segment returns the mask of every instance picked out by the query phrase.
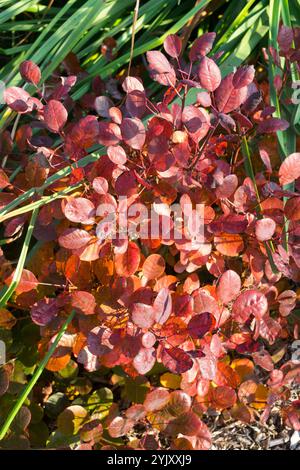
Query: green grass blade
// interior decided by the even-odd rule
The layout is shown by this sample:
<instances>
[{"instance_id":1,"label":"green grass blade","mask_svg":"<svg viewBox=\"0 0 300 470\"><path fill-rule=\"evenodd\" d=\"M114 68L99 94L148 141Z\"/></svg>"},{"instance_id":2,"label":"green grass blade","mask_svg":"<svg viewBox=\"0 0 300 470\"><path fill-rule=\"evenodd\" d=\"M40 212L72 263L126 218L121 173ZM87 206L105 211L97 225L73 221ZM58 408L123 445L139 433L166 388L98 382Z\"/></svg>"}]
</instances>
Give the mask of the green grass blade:
<instances>
[{"instance_id":1,"label":"green grass blade","mask_svg":"<svg viewBox=\"0 0 300 470\"><path fill-rule=\"evenodd\" d=\"M250 9L255 2L257 0L249 0L242 10L240 12L235 18L231 25L230 26L227 30L220 38L215 45L215 49L219 48L222 45L226 43L234 32L242 23L247 17L248 14Z\"/></svg>"},{"instance_id":2,"label":"green grass blade","mask_svg":"<svg viewBox=\"0 0 300 470\"><path fill-rule=\"evenodd\" d=\"M25 11L30 7L38 3L39 0L22 0L16 3L14 2L13 1L11 6L1 13L0 14L0 24L10 20L10 18L11 18Z\"/></svg>"}]
</instances>

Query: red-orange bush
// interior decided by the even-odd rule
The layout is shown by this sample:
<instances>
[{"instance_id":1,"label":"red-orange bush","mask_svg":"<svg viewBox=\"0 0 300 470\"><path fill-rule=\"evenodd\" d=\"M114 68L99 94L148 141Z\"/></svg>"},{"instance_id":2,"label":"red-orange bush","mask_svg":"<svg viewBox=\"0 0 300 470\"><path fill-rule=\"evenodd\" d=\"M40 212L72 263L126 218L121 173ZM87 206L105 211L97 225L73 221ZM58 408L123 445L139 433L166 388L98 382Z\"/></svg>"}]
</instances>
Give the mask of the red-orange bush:
<instances>
[{"instance_id":1,"label":"red-orange bush","mask_svg":"<svg viewBox=\"0 0 300 470\"><path fill-rule=\"evenodd\" d=\"M97 92L97 82L92 93L79 103L73 102L69 95L77 77L61 77L59 83L39 90L40 71L30 60L20 66L22 76L37 87L39 98L33 98L24 89L13 87L5 91L6 104L13 110L32 118L19 128L16 137L17 144L24 157L24 170L11 186L3 170L1 174L1 206L32 186L40 186L51 174L73 163L71 176L48 187L50 194L72 184L77 191L63 200L57 199L41 208L34 234L50 248L41 257L41 264L24 271L17 292L17 304L31 308L32 321L41 327L41 355L45 351L70 311L75 308L76 316L47 368L56 371L64 367L72 355L89 372L106 366L134 379L147 375L154 377L145 398L139 399L124 410L113 404L104 422L95 412L84 414L79 431L83 447L91 447L98 442L104 427L113 438L127 436L138 423L145 432L136 445L140 448L159 447L158 433L165 438L168 446L175 449L208 449L211 444L210 432L204 421L208 410L228 411L235 419L252 422L255 408L263 407L265 421L275 400L284 395L297 374L297 364L276 355L280 349L299 334L292 312L297 300L293 287L300 277L298 201L299 197L300 153L291 154L276 171L266 135L288 128L288 122L272 116L274 109L265 104L253 66L242 66L222 78L217 56L208 57L216 34L208 33L196 40L186 57L183 53L179 36L169 36L163 45L167 56L158 50L146 53L151 78L166 88L159 103L151 102L140 78L127 76L122 83L123 93L119 102ZM98 160L82 168L77 162L88 153L88 149L99 144L105 148ZM23 215L6 221L5 236L12 236L26 223L27 217ZM286 410L286 421L299 430L299 409L296 405ZM256 175L245 175L241 165L248 158L255 159ZM198 206L203 231L202 236L192 230L197 217ZM171 209L175 202L186 223L185 227ZM155 235L144 236L155 216ZM287 190L283 185L295 181L295 191ZM59 287L46 289L41 283L51 283ZM160 383L152 374L153 370L162 375ZM251 143L251 155L247 157L247 143ZM288 227L288 246L284 245L287 236L284 227ZM81 410L71 409L75 417ZM285 206L282 198L290 198Z\"/></svg>"}]
</instances>

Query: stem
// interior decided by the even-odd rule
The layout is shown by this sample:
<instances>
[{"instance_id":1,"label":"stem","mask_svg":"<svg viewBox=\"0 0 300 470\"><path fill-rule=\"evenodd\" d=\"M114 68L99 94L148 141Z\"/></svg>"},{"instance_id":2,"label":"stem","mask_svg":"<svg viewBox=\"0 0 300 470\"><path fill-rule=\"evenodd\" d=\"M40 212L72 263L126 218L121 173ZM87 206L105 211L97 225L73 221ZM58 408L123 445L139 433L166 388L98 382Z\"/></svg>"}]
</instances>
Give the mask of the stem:
<instances>
[{"instance_id":1,"label":"stem","mask_svg":"<svg viewBox=\"0 0 300 470\"><path fill-rule=\"evenodd\" d=\"M49 350L40 363L37 369L29 382L21 394L19 398L14 406L10 412L7 418L0 431L0 441L3 440L11 425L34 386L41 375L49 360L53 354L61 338L65 332L68 326L72 320L75 314L75 310L72 311L62 326L54 341Z\"/></svg>"},{"instance_id":2,"label":"stem","mask_svg":"<svg viewBox=\"0 0 300 470\"><path fill-rule=\"evenodd\" d=\"M133 56L135 39L135 35L136 23L138 18L139 8L139 0L136 0L136 5L135 5L133 22L132 29L131 47L130 52L130 58L128 68L127 76L130 76L130 72Z\"/></svg>"}]
</instances>

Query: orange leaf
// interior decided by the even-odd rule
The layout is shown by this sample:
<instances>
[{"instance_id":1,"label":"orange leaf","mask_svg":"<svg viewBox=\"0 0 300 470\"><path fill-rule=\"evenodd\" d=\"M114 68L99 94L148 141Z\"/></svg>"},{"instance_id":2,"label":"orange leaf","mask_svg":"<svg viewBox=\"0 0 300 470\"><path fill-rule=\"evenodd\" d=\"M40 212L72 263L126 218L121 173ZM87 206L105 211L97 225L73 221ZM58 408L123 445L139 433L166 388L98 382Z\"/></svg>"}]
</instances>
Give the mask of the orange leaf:
<instances>
[{"instance_id":1,"label":"orange leaf","mask_svg":"<svg viewBox=\"0 0 300 470\"><path fill-rule=\"evenodd\" d=\"M222 255L233 257L238 255L244 248L244 243L242 237L238 234L234 234L222 233L219 235L214 237L214 240L216 248Z\"/></svg>"}]
</instances>

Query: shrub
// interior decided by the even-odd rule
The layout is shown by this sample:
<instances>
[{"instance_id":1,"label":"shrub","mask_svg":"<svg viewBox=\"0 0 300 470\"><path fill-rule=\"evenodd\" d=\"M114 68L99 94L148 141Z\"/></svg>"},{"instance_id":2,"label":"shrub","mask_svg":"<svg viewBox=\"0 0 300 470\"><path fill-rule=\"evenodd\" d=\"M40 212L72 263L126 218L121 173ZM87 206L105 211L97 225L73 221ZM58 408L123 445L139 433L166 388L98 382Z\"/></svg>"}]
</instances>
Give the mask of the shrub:
<instances>
[{"instance_id":1,"label":"shrub","mask_svg":"<svg viewBox=\"0 0 300 470\"><path fill-rule=\"evenodd\" d=\"M38 98L32 97L25 89L14 87L5 90L5 101L10 108L28 118L16 132L16 144L23 154L24 168L11 185L5 172L1 172L1 199L3 207L32 187L41 188L31 201L40 208L33 234L42 243L37 255L23 271L15 293L15 306L30 308L32 321L40 327L39 353L42 357L72 310L77 313L47 366L48 371L63 373L74 361L90 373L114 374L109 378L128 394L123 408L114 403L109 389L102 389L101 405L92 405L97 397L92 395L64 409L58 416L57 427L50 440L54 446L59 438L68 446L70 437L74 435L77 448L107 448L103 432L131 447L145 448L208 449L212 445L206 418L211 409L248 423L253 420L256 409L264 408L263 419L267 420L273 403L280 398L286 399L289 387L297 375L297 365L286 357L287 345L298 334L293 312L297 301L296 294L289 286L299 281L298 233L300 153L293 153L284 160L277 172L267 135L288 128L287 121L274 117L274 108L266 104L252 66L242 66L222 78L218 63L219 56L210 56L215 34L206 33L195 41L188 53L184 55L180 38L174 35L168 36L163 46L167 55L159 51L147 52L149 75L165 89L159 103L151 102L140 77L127 76L122 83L123 93L119 100L96 92L92 100L74 103L68 95L77 78L71 76L56 78L43 89L39 88L40 69L29 60L21 66L21 75L36 88ZM5 215L5 237L14 237L27 222L32 206ZM295 404L285 408L285 420L299 430L299 410ZM104 146L94 160L82 165L90 147ZM70 176L45 183L67 165L71 167ZM144 436L133 443L130 434L138 428ZM6 284L10 284L14 274L11 265L5 275ZM295 190L287 189L285 185L295 181Z\"/></svg>"}]
</instances>

